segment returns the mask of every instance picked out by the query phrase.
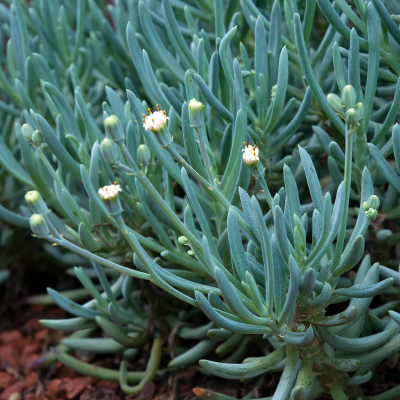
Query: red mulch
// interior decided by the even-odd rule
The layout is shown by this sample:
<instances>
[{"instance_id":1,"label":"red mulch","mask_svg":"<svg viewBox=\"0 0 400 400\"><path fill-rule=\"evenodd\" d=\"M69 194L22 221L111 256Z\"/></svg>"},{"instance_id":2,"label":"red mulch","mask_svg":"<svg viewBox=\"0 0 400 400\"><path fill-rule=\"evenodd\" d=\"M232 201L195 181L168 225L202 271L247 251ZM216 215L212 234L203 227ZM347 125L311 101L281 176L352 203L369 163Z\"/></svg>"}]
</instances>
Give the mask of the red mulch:
<instances>
[{"instance_id":1,"label":"red mulch","mask_svg":"<svg viewBox=\"0 0 400 400\"><path fill-rule=\"evenodd\" d=\"M37 320L41 318L62 318L66 317L63 311L56 307L30 306L26 314L31 317L17 329L4 330L0 335L0 400L8 400L13 393L18 393L22 396L13 399L32 400L118 400L135 398L137 400L176 400L181 399L190 400L197 399L193 392L193 387L204 387L237 398L244 396L249 391L249 387L237 381L228 381L214 377L209 378L197 373L197 365L177 371L173 374L167 374L153 383L148 383L140 394L135 397L125 395L119 388L118 383L106 381L102 381L79 374L59 362L48 367L37 370L27 367L27 364L35 360L54 346L69 333L44 328ZM94 362L98 365L118 370L120 358L102 358L78 352L74 355L86 361ZM276 382L275 376L268 384L275 386ZM261 388L258 392L260 396L264 395ZM144 360L149 355L143 354Z\"/></svg>"}]
</instances>

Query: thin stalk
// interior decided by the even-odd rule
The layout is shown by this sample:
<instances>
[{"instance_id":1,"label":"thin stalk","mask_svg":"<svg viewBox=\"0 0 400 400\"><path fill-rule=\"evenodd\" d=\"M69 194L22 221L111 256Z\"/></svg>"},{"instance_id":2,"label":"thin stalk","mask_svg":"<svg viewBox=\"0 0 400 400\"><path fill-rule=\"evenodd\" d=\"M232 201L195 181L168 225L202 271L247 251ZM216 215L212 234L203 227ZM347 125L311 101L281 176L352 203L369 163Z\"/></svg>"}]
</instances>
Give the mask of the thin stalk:
<instances>
[{"instance_id":1,"label":"thin stalk","mask_svg":"<svg viewBox=\"0 0 400 400\"><path fill-rule=\"evenodd\" d=\"M352 133L348 131L348 125L345 121L345 136L346 140L345 149L345 177L344 175L345 183L345 204L341 224L339 230L332 267L332 272L336 269L340 262L342 252L344 243L348 214L348 207L350 195L351 183L352 161L353 138Z\"/></svg>"},{"instance_id":2,"label":"thin stalk","mask_svg":"<svg viewBox=\"0 0 400 400\"><path fill-rule=\"evenodd\" d=\"M265 180L264 176L263 178L259 179L260 184L264 193L266 199L271 210L272 210L272 206L273 200L268 187L265 181Z\"/></svg>"},{"instance_id":3,"label":"thin stalk","mask_svg":"<svg viewBox=\"0 0 400 400\"><path fill-rule=\"evenodd\" d=\"M60 178L59 178L54 169L51 165L47 158L40 147L36 147L36 149L38 153L41 160L42 160L49 172L60 188L61 189L66 189L65 185L64 184Z\"/></svg>"},{"instance_id":4,"label":"thin stalk","mask_svg":"<svg viewBox=\"0 0 400 400\"><path fill-rule=\"evenodd\" d=\"M228 201L220 190L214 182L209 183L190 166L179 154L173 146L169 146L168 149L171 155L191 174L201 183L207 188L208 192L213 199L217 199L227 211L231 206L230 202ZM237 213L238 222L258 247L259 242L250 227L244 219Z\"/></svg>"},{"instance_id":5,"label":"thin stalk","mask_svg":"<svg viewBox=\"0 0 400 400\"><path fill-rule=\"evenodd\" d=\"M200 148L202 155L207 171L209 179L210 182L214 182L214 178L211 170L211 166L209 158L207 153L206 146L203 135L200 129L196 127L195 129L199 140Z\"/></svg>"},{"instance_id":6,"label":"thin stalk","mask_svg":"<svg viewBox=\"0 0 400 400\"><path fill-rule=\"evenodd\" d=\"M70 242L63 238L60 239L49 236L47 236L43 239L45 239L52 243L55 243L74 252L100 264L110 268L118 272L135 277L141 279L150 280L150 276L149 274L127 268L96 255Z\"/></svg>"},{"instance_id":7,"label":"thin stalk","mask_svg":"<svg viewBox=\"0 0 400 400\"><path fill-rule=\"evenodd\" d=\"M178 229L186 236L196 249L202 252L202 245L192 233L187 228L175 213L169 206L158 192L151 183L146 176L144 176L130 154L124 143L122 144L121 149L124 155L132 167L132 169L119 162L117 166L123 170L137 177L138 179L149 193L154 199L161 208L167 215Z\"/></svg>"}]
</instances>

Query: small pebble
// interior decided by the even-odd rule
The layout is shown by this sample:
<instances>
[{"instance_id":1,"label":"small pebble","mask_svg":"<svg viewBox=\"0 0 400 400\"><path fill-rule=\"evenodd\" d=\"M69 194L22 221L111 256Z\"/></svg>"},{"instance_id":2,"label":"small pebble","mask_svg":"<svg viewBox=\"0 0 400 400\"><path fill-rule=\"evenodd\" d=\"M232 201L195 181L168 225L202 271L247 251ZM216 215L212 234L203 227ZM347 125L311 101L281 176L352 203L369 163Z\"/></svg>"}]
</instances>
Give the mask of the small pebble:
<instances>
[{"instance_id":1,"label":"small pebble","mask_svg":"<svg viewBox=\"0 0 400 400\"><path fill-rule=\"evenodd\" d=\"M8 398L8 400L22 400L22 397L20 393L16 392L12 393Z\"/></svg>"}]
</instances>

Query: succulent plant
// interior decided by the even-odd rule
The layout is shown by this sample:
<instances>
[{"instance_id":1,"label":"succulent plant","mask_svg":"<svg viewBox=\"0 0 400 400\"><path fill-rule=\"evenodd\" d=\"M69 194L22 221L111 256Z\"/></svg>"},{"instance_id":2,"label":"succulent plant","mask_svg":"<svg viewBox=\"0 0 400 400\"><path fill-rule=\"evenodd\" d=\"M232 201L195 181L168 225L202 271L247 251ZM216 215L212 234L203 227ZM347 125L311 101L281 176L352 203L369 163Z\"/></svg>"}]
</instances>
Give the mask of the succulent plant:
<instances>
[{"instance_id":1,"label":"succulent plant","mask_svg":"<svg viewBox=\"0 0 400 400\"><path fill-rule=\"evenodd\" d=\"M0 70L0 85L5 99L0 105L4 126L0 141L0 162L9 183L8 209L0 205L0 218L12 224L31 228L34 235L60 247L52 252L62 247L78 254L74 274L93 299L83 306L49 288L49 294L57 304L76 317L67 320L42 322L49 327L76 331L52 353L37 361L36 365L56 359L85 374L119 381L125 393L135 394L159 372L162 338L170 332L170 348L175 338L199 340L190 350L175 349L169 368L199 361L204 370L229 379L250 379L270 371L283 371L273 399L312 399L329 392L333 399L364 398L359 385L370 380L380 362L400 349L399 316L395 311L397 301L386 301L380 307L368 309L375 295L398 295L400 274L390 267L399 265L397 259L385 267L374 260L378 240L391 251L397 243L399 177L386 160L394 151L397 165L400 156L399 127L394 125L400 108L398 5L390 1L355 2L355 7L345 1L268 2L261 11L252 0L199 2L121 0L105 8L101 1L53 2L41 0L30 5L14 0L9 9L1 6L2 31L10 36ZM95 368L67 354L69 349L89 349L95 352L120 353L129 361L151 340L152 348L146 372L129 372L123 361L119 371ZM260 358L245 358L252 337L259 347ZM195 321L201 309L211 322L201 326L184 326ZM372 399L394 399L400 392L396 387ZM167 301L159 301L152 291L153 284L164 290ZM220 357L230 354L223 362L203 360L214 351ZM322 39L318 35L327 22L316 13L316 3L329 24ZM92 337L98 326L108 338ZM20 202L27 187L26 207ZM144 291L139 280L151 282ZM182 313L178 307L182 302L188 304Z\"/></svg>"}]
</instances>

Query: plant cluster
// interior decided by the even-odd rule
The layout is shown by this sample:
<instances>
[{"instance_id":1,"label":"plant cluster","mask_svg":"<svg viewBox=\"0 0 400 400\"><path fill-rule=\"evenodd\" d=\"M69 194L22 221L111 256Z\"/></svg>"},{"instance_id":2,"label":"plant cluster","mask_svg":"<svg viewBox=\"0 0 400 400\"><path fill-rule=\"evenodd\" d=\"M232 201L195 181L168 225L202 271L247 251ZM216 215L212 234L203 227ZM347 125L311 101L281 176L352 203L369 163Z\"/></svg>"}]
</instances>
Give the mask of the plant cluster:
<instances>
[{"instance_id":1,"label":"plant cluster","mask_svg":"<svg viewBox=\"0 0 400 400\"><path fill-rule=\"evenodd\" d=\"M400 350L400 314L396 312L400 283L398 246L400 210L400 126L396 124L400 107L400 7L393 0L362 2L318 0L271 2L236 1L120 0L106 6L100 1L11 1L9 8L0 4L0 45L8 37L5 54L0 59L0 118L3 124L0 140L1 181L4 188L0 216L7 224L31 229L34 236L50 243L43 250L70 259L75 252L73 273L92 299L84 304L49 288L49 297L74 317L68 319L40 321L50 328L74 331L58 347L34 363L38 366L58 360L83 374L119 382L124 393L136 394L157 375L199 361L202 371L229 379L254 380L268 372L282 372L272 399L314 400L324 393L335 399L393 399L400 394L400 386L373 397L365 397L360 386L372 378L381 362ZM83 349L97 353L123 355L119 371L95 367L70 355L68 351ZM133 362L149 342L152 348L145 372L128 371L126 361ZM164 338L169 337L169 366L161 370ZM198 323L201 313L210 321L203 326ZM199 389L195 394L205 398L209 395ZM377 307L370 307L374 298L379 299Z\"/></svg>"}]
</instances>

